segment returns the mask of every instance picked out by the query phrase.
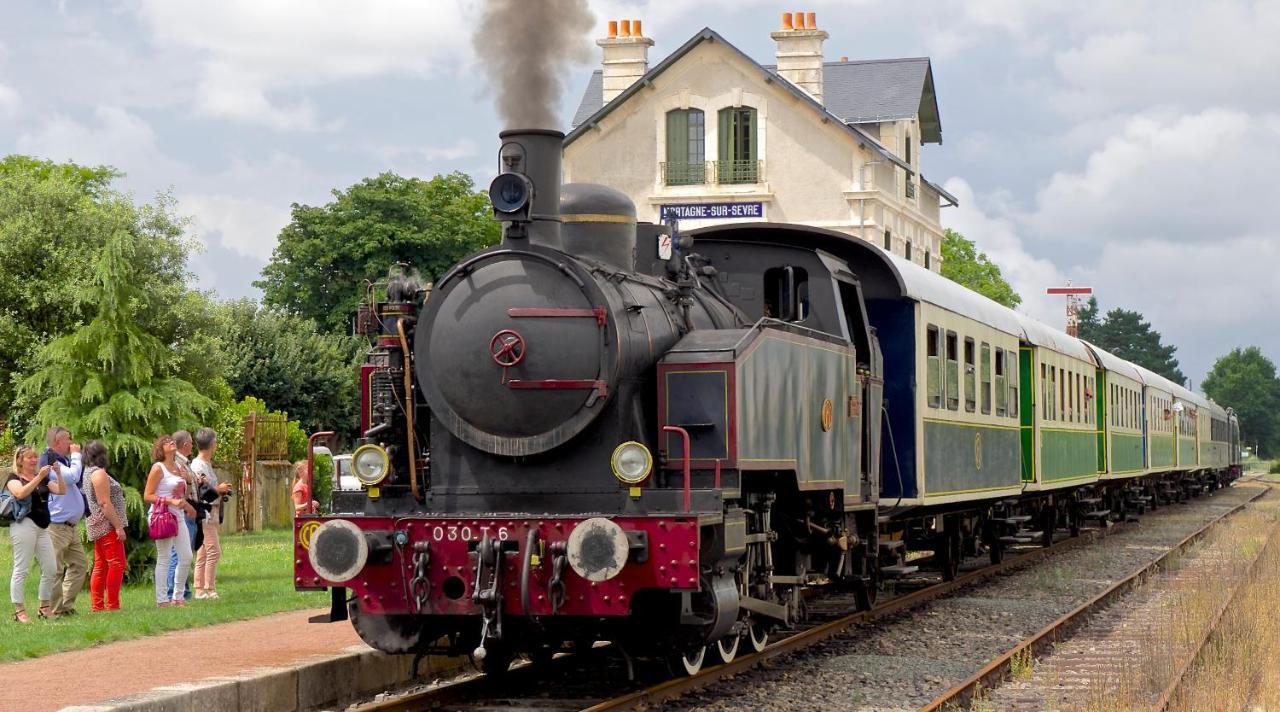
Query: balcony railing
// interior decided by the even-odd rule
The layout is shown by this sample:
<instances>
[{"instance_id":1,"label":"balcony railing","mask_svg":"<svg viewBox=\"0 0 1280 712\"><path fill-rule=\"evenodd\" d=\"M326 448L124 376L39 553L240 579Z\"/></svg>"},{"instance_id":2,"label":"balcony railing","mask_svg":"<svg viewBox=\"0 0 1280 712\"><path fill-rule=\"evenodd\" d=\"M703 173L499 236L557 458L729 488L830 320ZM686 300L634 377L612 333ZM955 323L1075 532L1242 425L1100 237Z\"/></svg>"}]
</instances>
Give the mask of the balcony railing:
<instances>
[{"instance_id":1,"label":"balcony railing","mask_svg":"<svg viewBox=\"0 0 1280 712\"><path fill-rule=\"evenodd\" d=\"M764 160L749 161L670 162L659 162L660 178L663 184L669 186L712 184L750 184L762 182L764 178Z\"/></svg>"},{"instance_id":2,"label":"balcony railing","mask_svg":"<svg viewBox=\"0 0 1280 712\"><path fill-rule=\"evenodd\" d=\"M763 175L763 161L753 160L722 160L716 162L715 174L719 183L727 184L759 183Z\"/></svg>"},{"instance_id":3,"label":"balcony railing","mask_svg":"<svg viewBox=\"0 0 1280 712\"><path fill-rule=\"evenodd\" d=\"M687 185L702 184L706 182L706 162L662 162L660 166L664 185Z\"/></svg>"}]
</instances>

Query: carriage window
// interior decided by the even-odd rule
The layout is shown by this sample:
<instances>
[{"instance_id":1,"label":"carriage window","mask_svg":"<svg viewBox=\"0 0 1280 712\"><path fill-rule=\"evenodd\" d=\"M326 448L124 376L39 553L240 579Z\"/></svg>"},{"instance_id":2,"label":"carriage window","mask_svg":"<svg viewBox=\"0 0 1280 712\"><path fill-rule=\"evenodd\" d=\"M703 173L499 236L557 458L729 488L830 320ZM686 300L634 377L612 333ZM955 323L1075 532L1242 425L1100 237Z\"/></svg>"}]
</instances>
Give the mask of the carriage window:
<instances>
[{"instance_id":1,"label":"carriage window","mask_svg":"<svg viewBox=\"0 0 1280 712\"><path fill-rule=\"evenodd\" d=\"M766 270L764 277L765 300L763 316L790 322L801 322L809 316L809 298L807 274L805 269L788 265Z\"/></svg>"},{"instance_id":2,"label":"carriage window","mask_svg":"<svg viewBox=\"0 0 1280 712\"><path fill-rule=\"evenodd\" d=\"M1010 385L1009 390L1009 401L1008 405L1009 413L1012 417L1017 417L1019 412L1019 404L1018 395L1019 391L1018 368L1017 354L1012 351L1005 351L1006 359L1007 381Z\"/></svg>"},{"instance_id":3,"label":"carriage window","mask_svg":"<svg viewBox=\"0 0 1280 712\"><path fill-rule=\"evenodd\" d=\"M1065 422L1067 417L1066 406L1066 382L1067 380L1065 371L1059 371L1057 382L1057 421Z\"/></svg>"},{"instance_id":4,"label":"carriage window","mask_svg":"<svg viewBox=\"0 0 1280 712\"><path fill-rule=\"evenodd\" d=\"M975 354L975 343L972 338L966 337L964 343L965 377L965 410L973 413L976 409L977 392L976 383Z\"/></svg>"},{"instance_id":5,"label":"carriage window","mask_svg":"<svg viewBox=\"0 0 1280 712\"><path fill-rule=\"evenodd\" d=\"M1042 363L1040 376L1041 390L1042 420L1050 420L1050 406L1049 395L1051 388L1048 372L1049 368L1046 364Z\"/></svg>"},{"instance_id":6,"label":"carriage window","mask_svg":"<svg viewBox=\"0 0 1280 712\"><path fill-rule=\"evenodd\" d=\"M1064 420L1068 422L1074 422L1076 419L1075 389L1074 384L1076 374L1073 372L1066 372L1064 380L1065 394L1064 402L1065 410L1065 415Z\"/></svg>"},{"instance_id":7,"label":"carriage window","mask_svg":"<svg viewBox=\"0 0 1280 712\"><path fill-rule=\"evenodd\" d=\"M989 343L981 343L980 358L981 394L981 405L982 413L987 414L991 414L992 396L992 380L991 349Z\"/></svg>"},{"instance_id":8,"label":"carriage window","mask_svg":"<svg viewBox=\"0 0 1280 712\"><path fill-rule=\"evenodd\" d=\"M959 410L959 396L958 337L954 331L948 331L946 335L945 396L948 410Z\"/></svg>"},{"instance_id":9,"label":"carriage window","mask_svg":"<svg viewBox=\"0 0 1280 712\"><path fill-rule=\"evenodd\" d=\"M994 353L995 363L994 362L995 380L995 399L996 415L1002 417L1007 414L1008 391L1005 372L1005 356L1007 352L1002 349L997 348Z\"/></svg>"},{"instance_id":10,"label":"carriage window","mask_svg":"<svg viewBox=\"0 0 1280 712\"><path fill-rule=\"evenodd\" d=\"M926 341L927 345L927 390L928 406L936 408L941 407L942 401L942 382L940 348L940 333L938 327L930 324L927 329Z\"/></svg>"}]
</instances>

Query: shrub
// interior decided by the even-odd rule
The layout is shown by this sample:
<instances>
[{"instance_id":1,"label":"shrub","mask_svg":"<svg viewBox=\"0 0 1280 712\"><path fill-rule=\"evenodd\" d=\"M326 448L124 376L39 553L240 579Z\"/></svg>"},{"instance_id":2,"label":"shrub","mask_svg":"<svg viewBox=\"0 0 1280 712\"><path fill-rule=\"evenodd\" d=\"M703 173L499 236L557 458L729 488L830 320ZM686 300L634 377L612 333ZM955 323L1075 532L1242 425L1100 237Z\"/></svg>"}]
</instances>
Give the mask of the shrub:
<instances>
[{"instance_id":1,"label":"shrub","mask_svg":"<svg viewBox=\"0 0 1280 712\"><path fill-rule=\"evenodd\" d=\"M1271 465L1269 471L1270 474L1280 474L1280 460L1275 460Z\"/></svg>"}]
</instances>

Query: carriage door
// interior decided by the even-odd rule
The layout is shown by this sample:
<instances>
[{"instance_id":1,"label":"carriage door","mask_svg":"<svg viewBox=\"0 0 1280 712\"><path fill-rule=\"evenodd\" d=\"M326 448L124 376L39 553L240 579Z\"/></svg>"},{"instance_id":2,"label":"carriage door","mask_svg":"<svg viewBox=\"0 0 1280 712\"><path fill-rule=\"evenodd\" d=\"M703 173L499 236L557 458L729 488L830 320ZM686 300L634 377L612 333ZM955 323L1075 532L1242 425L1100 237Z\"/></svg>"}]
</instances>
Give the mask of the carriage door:
<instances>
[{"instance_id":1,"label":"carriage door","mask_svg":"<svg viewBox=\"0 0 1280 712\"><path fill-rule=\"evenodd\" d=\"M1096 415L1097 451L1098 463L1097 468L1099 473L1105 473L1109 471L1109 464L1107 454L1107 403L1108 387L1106 381L1106 371L1099 367L1096 371L1095 391L1094 396L1096 408Z\"/></svg>"},{"instance_id":2,"label":"carriage door","mask_svg":"<svg viewBox=\"0 0 1280 712\"><path fill-rule=\"evenodd\" d=\"M1020 348L1019 371L1019 379L1021 391L1019 404L1022 459L1022 482L1034 482L1036 475L1036 443L1035 430L1036 406L1034 375L1034 347L1023 344Z\"/></svg>"}]
</instances>

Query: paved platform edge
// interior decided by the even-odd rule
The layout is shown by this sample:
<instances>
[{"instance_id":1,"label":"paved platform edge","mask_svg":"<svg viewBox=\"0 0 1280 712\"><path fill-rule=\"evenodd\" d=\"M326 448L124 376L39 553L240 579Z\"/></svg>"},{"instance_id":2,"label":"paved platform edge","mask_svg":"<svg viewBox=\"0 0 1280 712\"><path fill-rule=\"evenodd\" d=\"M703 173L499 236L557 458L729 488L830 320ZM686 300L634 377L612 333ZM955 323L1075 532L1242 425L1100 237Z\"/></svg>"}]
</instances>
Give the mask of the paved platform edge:
<instances>
[{"instance_id":1,"label":"paved platform edge","mask_svg":"<svg viewBox=\"0 0 1280 712\"><path fill-rule=\"evenodd\" d=\"M344 706L359 699L412 681L412 655L388 655L360 646L354 646L341 653L315 656L276 667L251 669L235 675L209 678L193 682L162 686L123 697L90 704L64 707L63 712L220 712L231 710L246 712L299 712ZM421 680L469 665L465 657L430 656L420 664Z\"/></svg>"}]
</instances>

